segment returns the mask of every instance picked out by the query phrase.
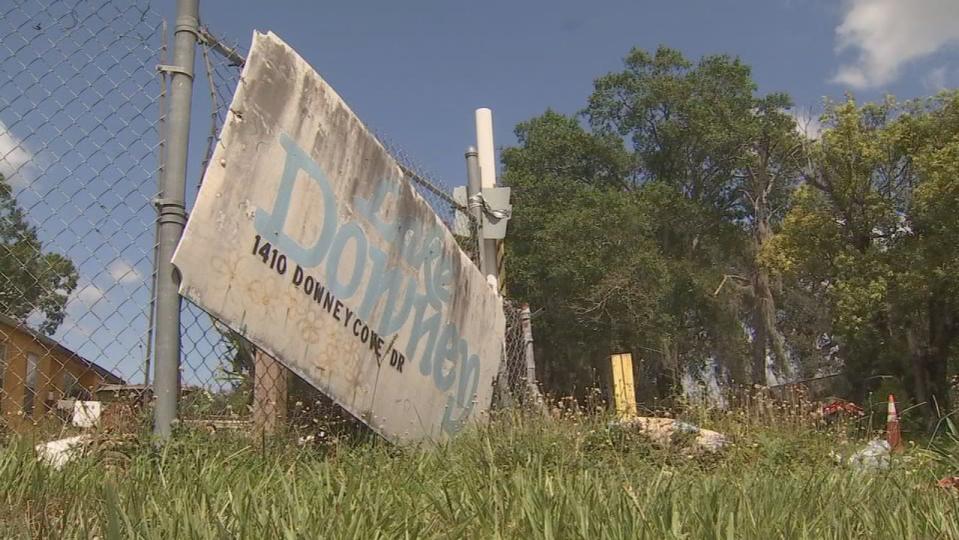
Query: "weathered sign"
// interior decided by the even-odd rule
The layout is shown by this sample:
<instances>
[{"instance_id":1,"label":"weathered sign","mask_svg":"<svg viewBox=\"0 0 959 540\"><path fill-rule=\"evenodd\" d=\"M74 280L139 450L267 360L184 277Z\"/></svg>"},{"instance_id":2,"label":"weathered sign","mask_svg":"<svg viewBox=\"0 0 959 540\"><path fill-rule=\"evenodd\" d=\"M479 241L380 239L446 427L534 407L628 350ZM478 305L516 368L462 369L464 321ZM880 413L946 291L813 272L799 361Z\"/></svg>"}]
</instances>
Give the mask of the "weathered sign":
<instances>
[{"instance_id":1,"label":"weathered sign","mask_svg":"<svg viewBox=\"0 0 959 540\"><path fill-rule=\"evenodd\" d=\"M396 441L446 437L485 413L490 403L493 380L501 358L505 323L501 301L426 202L414 191L398 165L336 93L301 57L274 34L256 34L226 121L174 261L182 275L181 293L263 349L387 438Z\"/></svg>"}]
</instances>

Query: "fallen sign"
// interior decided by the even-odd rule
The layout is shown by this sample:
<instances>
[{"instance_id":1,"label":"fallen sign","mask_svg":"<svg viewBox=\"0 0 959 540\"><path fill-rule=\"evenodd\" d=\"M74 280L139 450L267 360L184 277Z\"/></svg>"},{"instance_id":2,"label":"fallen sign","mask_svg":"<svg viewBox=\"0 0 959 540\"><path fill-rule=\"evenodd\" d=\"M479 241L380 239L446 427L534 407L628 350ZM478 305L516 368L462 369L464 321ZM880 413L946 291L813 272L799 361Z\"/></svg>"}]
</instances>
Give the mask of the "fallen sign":
<instances>
[{"instance_id":1,"label":"fallen sign","mask_svg":"<svg viewBox=\"0 0 959 540\"><path fill-rule=\"evenodd\" d=\"M462 250L446 226L404 177L402 169L336 93L298 54L273 34L256 34L227 118L173 262L182 274L180 293L253 342L390 441L444 438L483 416L490 405L493 380L501 360L505 327L502 301Z\"/></svg>"}]
</instances>

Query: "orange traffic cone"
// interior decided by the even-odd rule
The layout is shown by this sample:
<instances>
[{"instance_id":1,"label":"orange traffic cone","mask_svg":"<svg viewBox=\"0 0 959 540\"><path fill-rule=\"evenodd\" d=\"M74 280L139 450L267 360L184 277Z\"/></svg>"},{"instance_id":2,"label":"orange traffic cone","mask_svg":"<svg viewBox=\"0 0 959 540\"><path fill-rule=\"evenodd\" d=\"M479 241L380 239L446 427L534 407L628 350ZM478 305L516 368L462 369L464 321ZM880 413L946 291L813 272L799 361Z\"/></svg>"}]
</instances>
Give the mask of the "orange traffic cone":
<instances>
[{"instance_id":1,"label":"orange traffic cone","mask_svg":"<svg viewBox=\"0 0 959 540\"><path fill-rule=\"evenodd\" d=\"M890 393L888 400L887 426L886 433L886 438L890 448L894 451L900 451L903 449L900 425L894 396Z\"/></svg>"}]
</instances>

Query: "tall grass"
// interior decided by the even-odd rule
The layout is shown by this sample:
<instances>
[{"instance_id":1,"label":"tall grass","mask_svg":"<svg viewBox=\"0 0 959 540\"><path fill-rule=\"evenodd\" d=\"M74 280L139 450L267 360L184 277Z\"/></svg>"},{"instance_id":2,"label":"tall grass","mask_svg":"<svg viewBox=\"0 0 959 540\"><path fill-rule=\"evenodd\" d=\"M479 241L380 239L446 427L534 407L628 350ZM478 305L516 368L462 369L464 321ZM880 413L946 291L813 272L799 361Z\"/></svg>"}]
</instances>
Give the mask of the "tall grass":
<instances>
[{"instance_id":1,"label":"tall grass","mask_svg":"<svg viewBox=\"0 0 959 540\"><path fill-rule=\"evenodd\" d=\"M304 449L280 439L253 441L237 436L185 434L161 448L131 440L106 444L57 472L37 462L29 445L13 442L0 451L0 538L625 538L959 538L959 498L934 486L937 478L959 470L954 447L938 451L910 450L887 471L862 474L835 465L829 451L850 451L860 443L809 427L757 425L732 417L712 421L734 438L734 446L720 456L700 456L654 447L640 436L607 428L605 418L573 415L558 419L506 417L440 446L398 449L372 439Z\"/></svg>"}]
</instances>

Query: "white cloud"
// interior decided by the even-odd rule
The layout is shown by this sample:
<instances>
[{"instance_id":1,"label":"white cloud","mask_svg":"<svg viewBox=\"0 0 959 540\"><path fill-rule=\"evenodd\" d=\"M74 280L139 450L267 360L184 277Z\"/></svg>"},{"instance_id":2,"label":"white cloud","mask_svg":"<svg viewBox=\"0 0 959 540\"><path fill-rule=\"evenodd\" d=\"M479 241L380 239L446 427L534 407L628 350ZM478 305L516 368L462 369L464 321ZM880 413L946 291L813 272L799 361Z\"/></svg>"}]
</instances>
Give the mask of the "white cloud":
<instances>
[{"instance_id":1,"label":"white cloud","mask_svg":"<svg viewBox=\"0 0 959 540\"><path fill-rule=\"evenodd\" d=\"M34 156L24 142L19 139L0 120L0 171L14 187L22 187L28 183L27 177Z\"/></svg>"},{"instance_id":2,"label":"white cloud","mask_svg":"<svg viewBox=\"0 0 959 540\"><path fill-rule=\"evenodd\" d=\"M123 259L117 259L109 265L107 269L111 277L117 282L121 284L128 284L141 282L143 278L142 274L132 265Z\"/></svg>"},{"instance_id":3,"label":"white cloud","mask_svg":"<svg viewBox=\"0 0 959 540\"><path fill-rule=\"evenodd\" d=\"M844 19L836 29L837 53L851 49L859 51L855 61L841 65L832 82L858 89L882 86L896 79L902 66L909 62L929 55L947 46L959 43L959 0L846 0Z\"/></svg>"}]
</instances>

